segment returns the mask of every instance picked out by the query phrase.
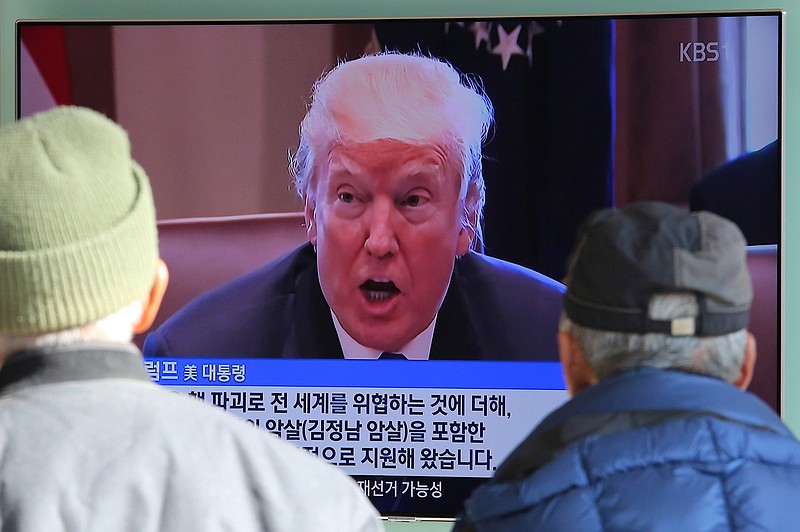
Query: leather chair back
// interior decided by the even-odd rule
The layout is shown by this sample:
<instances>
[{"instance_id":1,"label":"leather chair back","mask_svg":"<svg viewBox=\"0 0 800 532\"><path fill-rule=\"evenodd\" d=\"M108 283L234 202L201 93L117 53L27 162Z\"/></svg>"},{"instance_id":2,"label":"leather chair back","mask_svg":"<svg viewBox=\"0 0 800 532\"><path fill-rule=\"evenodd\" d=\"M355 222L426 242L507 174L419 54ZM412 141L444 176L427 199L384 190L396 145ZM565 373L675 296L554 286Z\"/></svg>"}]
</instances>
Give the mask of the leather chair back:
<instances>
[{"instance_id":1,"label":"leather chair back","mask_svg":"<svg viewBox=\"0 0 800 532\"><path fill-rule=\"evenodd\" d=\"M749 389L775 409L779 408L780 387L782 366L779 331L780 314L778 253L776 245L760 245L747 248L747 259L753 285L754 297L751 309L749 330L755 336L757 347L757 361L753 379Z\"/></svg>"},{"instance_id":2,"label":"leather chair back","mask_svg":"<svg viewBox=\"0 0 800 532\"><path fill-rule=\"evenodd\" d=\"M158 222L160 256L170 269L170 281L158 315L151 329L156 328L175 312L195 297L238 276L268 263L305 242L306 236L302 212L235 216L165 220ZM146 332L133 339L141 348Z\"/></svg>"}]
</instances>

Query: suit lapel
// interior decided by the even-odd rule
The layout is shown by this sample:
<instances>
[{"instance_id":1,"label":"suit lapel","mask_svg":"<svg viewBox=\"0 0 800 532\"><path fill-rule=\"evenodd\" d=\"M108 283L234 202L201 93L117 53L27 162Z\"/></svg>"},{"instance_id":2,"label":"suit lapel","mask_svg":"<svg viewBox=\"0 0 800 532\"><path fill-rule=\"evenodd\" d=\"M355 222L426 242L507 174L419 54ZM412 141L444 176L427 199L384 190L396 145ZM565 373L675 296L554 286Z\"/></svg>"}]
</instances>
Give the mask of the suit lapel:
<instances>
[{"instance_id":1,"label":"suit lapel","mask_svg":"<svg viewBox=\"0 0 800 532\"><path fill-rule=\"evenodd\" d=\"M292 321L289 325L290 329L288 334L283 356L289 358L343 358L343 354L333 322L329 308L319 285L315 255L309 243L307 260L293 277L295 295Z\"/></svg>"},{"instance_id":2,"label":"suit lapel","mask_svg":"<svg viewBox=\"0 0 800 532\"><path fill-rule=\"evenodd\" d=\"M474 326L465 310L467 303L464 296L457 263L446 295L438 314L431 347L430 359L482 359L484 354L480 346Z\"/></svg>"}]
</instances>

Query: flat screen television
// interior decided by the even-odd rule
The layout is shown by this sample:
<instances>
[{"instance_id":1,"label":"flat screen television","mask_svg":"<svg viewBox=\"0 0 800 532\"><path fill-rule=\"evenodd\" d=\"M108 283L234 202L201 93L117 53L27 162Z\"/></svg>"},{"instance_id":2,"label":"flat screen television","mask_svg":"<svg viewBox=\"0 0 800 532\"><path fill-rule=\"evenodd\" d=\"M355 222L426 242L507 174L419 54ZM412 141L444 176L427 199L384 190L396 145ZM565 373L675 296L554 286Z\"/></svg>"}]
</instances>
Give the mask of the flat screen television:
<instances>
[{"instance_id":1,"label":"flat screen television","mask_svg":"<svg viewBox=\"0 0 800 532\"><path fill-rule=\"evenodd\" d=\"M417 49L449 59L461 69L483 76L498 112L496 146L509 129L503 114L527 105L550 129L532 128L527 146L554 141L556 160L536 169L536 156L520 174L557 173L558 181L538 185L539 209L548 225L498 215L516 199L513 187L487 179L487 203L486 252L525 265L558 279L576 222L588 209L642 199L663 199L688 206L691 185L723 163L777 141L779 203L788 205L777 219L775 244L781 278L777 300L783 302L774 367L763 396L795 427L790 383L799 381L791 359L782 364L781 353L799 342L783 326L791 317L793 251L782 244L791 240L792 185L789 170L800 168L791 146L800 146L795 104L785 96L798 84L784 65L800 60L784 50L796 37L786 28L797 7L780 12L758 2L714 4L715 12L699 12L695 4L668 3L638 14L623 4L601 6L578 2L532 6L506 2L492 8L466 2L431 6L389 5L379 8L344 3L335 10L307 3L278 11L236 3L223 14L210 6L144 7L99 6L88 1L75 11L6 1L2 5L2 121L57 103L78 103L99 108L130 130L135 154L153 179L158 209L170 217L222 215L298 208L290 191L273 206L276 190L289 188L284 161L314 78L340 57L353 57L365 46ZM385 453L375 445L335 445L309 428L304 446L341 466L360 480L384 515L396 519L452 519L462 499L539 419L566 397L556 367L538 367L541 380L519 378L525 363L426 362L427 366L364 366L356 361L311 361L299 379L297 361L259 360L207 361L203 384L169 381L185 372L184 361L148 361L163 383L222 404L270 430L287 421L282 433L301 443L298 425L277 417L276 409L293 410L322 426L320 409L359 404L336 437L345 443L359 421L362 432L350 442L381 437ZM251 191L265 175L278 176L260 204L248 195L220 201L217 194L199 194L194 206L169 198L171 187L165 182L180 163L164 157L164 138L202 152L213 141L195 139L178 125L200 107L181 108L181 99L197 104L217 123L237 105L259 106L243 120L255 127L274 117L289 124L291 133L256 130L254 143L237 143L227 155L250 181L242 189ZM247 91L224 57L214 64L227 75L207 77L208 47L228 41L230 54L268 63L272 69L299 69L292 90L277 89L268 78ZM494 76L511 74L518 67L538 74L521 82L533 103L512 103L513 90L493 90ZM61 33L63 55L46 46L47 67L25 43L27 32ZM81 74L59 88L46 84L58 67ZM433 415L436 409L459 413L460 434ZM504 239L522 224L540 245L518 246L519 238ZM458 56L458 43L492 61L485 67ZM244 371L253 390L219 383L219 371L228 372L231 384ZM245 410L244 400L272 404L273 416ZM264 108L261 90L283 95L278 108ZM437 448L430 431L418 442L420 422L450 442ZM113 43L111 57L98 52L98 42ZM67 44L96 52L70 56ZM329 377L343 373L328 364L349 364L346 377ZM588 167L594 177L591 187L579 179ZM446 461L432 459L430 451L453 453ZM259 161L240 161L263 146ZM174 63L156 64L154 55L171 56ZM219 161L199 165L219 175ZM214 191L213 175L196 178ZM501 30L504 39L516 32L515 41L501 48ZM507 165L502 149L490 161ZM179 92L170 94L163 84L180 84ZM326 43L324 52L312 49L311 43ZM16 52L9 65L8 42ZM125 57L139 62L125 67ZM189 87L203 89L192 97ZM377 406L388 412L366 411Z\"/></svg>"}]
</instances>

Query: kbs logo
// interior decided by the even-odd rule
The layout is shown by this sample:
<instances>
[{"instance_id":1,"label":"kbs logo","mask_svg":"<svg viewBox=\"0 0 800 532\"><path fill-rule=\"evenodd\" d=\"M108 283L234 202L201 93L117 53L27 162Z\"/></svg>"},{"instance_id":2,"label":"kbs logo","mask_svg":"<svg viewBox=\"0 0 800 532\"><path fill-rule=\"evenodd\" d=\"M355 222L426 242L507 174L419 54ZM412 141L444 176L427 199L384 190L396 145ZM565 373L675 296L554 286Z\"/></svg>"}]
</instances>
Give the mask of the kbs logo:
<instances>
[{"instance_id":1,"label":"kbs logo","mask_svg":"<svg viewBox=\"0 0 800 532\"><path fill-rule=\"evenodd\" d=\"M719 44L717 41L711 41L706 43L702 42L680 42L680 62L716 62L720 59Z\"/></svg>"}]
</instances>

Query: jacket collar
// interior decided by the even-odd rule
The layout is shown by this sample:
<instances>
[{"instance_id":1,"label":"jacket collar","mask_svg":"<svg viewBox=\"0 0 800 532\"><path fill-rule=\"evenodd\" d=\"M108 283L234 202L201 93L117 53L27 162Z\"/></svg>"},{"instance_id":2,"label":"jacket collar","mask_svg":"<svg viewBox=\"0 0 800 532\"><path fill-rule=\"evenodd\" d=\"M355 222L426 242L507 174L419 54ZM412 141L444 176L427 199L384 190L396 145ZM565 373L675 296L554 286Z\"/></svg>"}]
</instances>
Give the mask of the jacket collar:
<instances>
[{"instance_id":1,"label":"jacket collar","mask_svg":"<svg viewBox=\"0 0 800 532\"><path fill-rule=\"evenodd\" d=\"M768 406L756 397L718 379L679 371L639 368L608 379L585 390L547 417L502 463L495 474L495 481L519 480L548 463L567 446L590 436L604 434L698 416L713 417L748 426L753 430L761 430L786 435L791 435L778 417Z\"/></svg>"},{"instance_id":2,"label":"jacket collar","mask_svg":"<svg viewBox=\"0 0 800 532\"><path fill-rule=\"evenodd\" d=\"M124 378L149 381L149 376L145 368L141 354L133 345L105 342L93 342L86 341L63 346L27 349L12 354L0 370L0 395L36 385L72 381L117 378Z\"/></svg>"},{"instance_id":3,"label":"jacket collar","mask_svg":"<svg viewBox=\"0 0 800 532\"><path fill-rule=\"evenodd\" d=\"M762 425L781 433L787 430L773 410L757 397L716 378L681 371L650 368L638 368L607 379L583 391L543 421L540 426L544 431L576 415L628 411L677 410L701 410L747 424Z\"/></svg>"}]
</instances>

